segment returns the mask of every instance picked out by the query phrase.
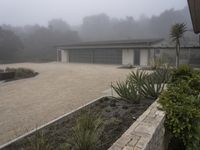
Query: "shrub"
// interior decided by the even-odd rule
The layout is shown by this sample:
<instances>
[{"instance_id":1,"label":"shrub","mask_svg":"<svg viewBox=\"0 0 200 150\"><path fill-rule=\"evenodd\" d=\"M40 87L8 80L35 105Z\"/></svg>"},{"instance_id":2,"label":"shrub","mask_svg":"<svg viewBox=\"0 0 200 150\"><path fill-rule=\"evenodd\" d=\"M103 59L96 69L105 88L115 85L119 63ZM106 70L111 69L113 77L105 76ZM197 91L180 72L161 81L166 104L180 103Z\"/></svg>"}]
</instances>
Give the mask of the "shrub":
<instances>
[{"instance_id":1,"label":"shrub","mask_svg":"<svg viewBox=\"0 0 200 150\"><path fill-rule=\"evenodd\" d=\"M172 73L172 78L171 82L179 82L181 80L186 80L192 77L192 76L194 72L194 71L190 66L186 65L180 65L178 69L174 70L173 75Z\"/></svg>"},{"instance_id":2,"label":"shrub","mask_svg":"<svg viewBox=\"0 0 200 150\"><path fill-rule=\"evenodd\" d=\"M198 150L200 146L200 90L200 74L189 67L185 65L180 67L172 73L172 82L168 85L168 89L161 94L159 102L161 103L162 107L162 108L166 113L166 119L165 124L167 129L171 134L173 139L177 139L177 141L181 141L186 149L189 150Z\"/></svg>"},{"instance_id":3,"label":"shrub","mask_svg":"<svg viewBox=\"0 0 200 150\"><path fill-rule=\"evenodd\" d=\"M200 92L200 74L198 73L195 74L194 73L192 78L189 78L188 83L191 89L197 92Z\"/></svg>"},{"instance_id":4,"label":"shrub","mask_svg":"<svg viewBox=\"0 0 200 150\"><path fill-rule=\"evenodd\" d=\"M77 123L75 127L73 128L72 139L71 143L69 144L71 145L70 150L72 149L75 150L97 150L101 147L100 144L100 138L102 134L103 130L102 125L103 122L101 118L97 115L89 113L87 113L83 115L77 120Z\"/></svg>"},{"instance_id":5,"label":"shrub","mask_svg":"<svg viewBox=\"0 0 200 150\"><path fill-rule=\"evenodd\" d=\"M197 141L200 142L200 132L199 128L200 122L200 100L196 94L189 86L187 82L183 81L182 82L175 85L172 85L167 88L169 89L165 91L161 94L159 102L161 103L162 107L162 108L166 113L166 119L165 123L166 127L172 134L172 136L182 141L185 146L193 144Z\"/></svg>"},{"instance_id":6,"label":"shrub","mask_svg":"<svg viewBox=\"0 0 200 150\"><path fill-rule=\"evenodd\" d=\"M15 79L19 79L24 78L33 77L37 75L38 73L30 69L24 68L6 68L6 70L4 71L9 72L15 72Z\"/></svg>"}]
</instances>

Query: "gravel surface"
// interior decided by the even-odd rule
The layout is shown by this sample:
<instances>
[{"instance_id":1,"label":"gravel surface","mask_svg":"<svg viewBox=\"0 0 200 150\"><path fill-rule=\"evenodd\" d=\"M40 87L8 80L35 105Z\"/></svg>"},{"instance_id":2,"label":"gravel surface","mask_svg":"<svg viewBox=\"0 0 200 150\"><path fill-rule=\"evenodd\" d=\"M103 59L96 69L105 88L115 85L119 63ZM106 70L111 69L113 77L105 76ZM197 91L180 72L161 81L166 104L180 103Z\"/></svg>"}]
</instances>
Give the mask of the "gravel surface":
<instances>
[{"instance_id":1,"label":"gravel surface","mask_svg":"<svg viewBox=\"0 0 200 150\"><path fill-rule=\"evenodd\" d=\"M125 79L126 75L131 71L128 69L117 69L118 66L112 65L105 65L83 64L70 64L58 63L54 62L52 63L24 63L4 65L0 65L0 69L7 67L21 67L30 68L39 73L36 77L25 79L8 82L1 83L0 86L0 145L16 137L21 135L30 130L34 128L50 121L84 104L85 104L94 99L104 95L106 90L110 89L110 84L115 81Z\"/></svg>"}]
</instances>

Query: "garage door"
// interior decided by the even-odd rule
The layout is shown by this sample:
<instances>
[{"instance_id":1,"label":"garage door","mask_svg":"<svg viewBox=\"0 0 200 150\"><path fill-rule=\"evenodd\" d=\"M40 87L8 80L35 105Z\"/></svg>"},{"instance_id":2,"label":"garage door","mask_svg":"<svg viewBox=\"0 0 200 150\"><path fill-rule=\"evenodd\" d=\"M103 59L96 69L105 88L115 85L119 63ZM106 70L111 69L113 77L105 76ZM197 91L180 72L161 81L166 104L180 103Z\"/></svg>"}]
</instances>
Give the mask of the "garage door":
<instances>
[{"instance_id":1,"label":"garage door","mask_svg":"<svg viewBox=\"0 0 200 150\"><path fill-rule=\"evenodd\" d=\"M122 64L122 52L121 50L111 49L96 49L90 50L82 49L80 50L70 50L69 53L69 61L71 62L88 63L105 64Z\"/></svg>"},{"instance_id":2,"label":"garage door","mask_svg":"<svg viewBox=\"0 0 200 150\"><path fill-rule=\"evenodd\" d=\"M92 63L92 50L87 50L83 49L85 50L70 50L69 53L69 62L85 63Z\"/></svg>"},{"instance_id":3,"label":"garage door","mask_svg":"<svg viewBox=\"0 0 200 150\"><path fill-rule=\"evenodd\" d=\"M111 49L97 49L99 50L94 50L94 63L112 64L122 64L122 52L121 50Z\"/></svg>"}]
</instances>

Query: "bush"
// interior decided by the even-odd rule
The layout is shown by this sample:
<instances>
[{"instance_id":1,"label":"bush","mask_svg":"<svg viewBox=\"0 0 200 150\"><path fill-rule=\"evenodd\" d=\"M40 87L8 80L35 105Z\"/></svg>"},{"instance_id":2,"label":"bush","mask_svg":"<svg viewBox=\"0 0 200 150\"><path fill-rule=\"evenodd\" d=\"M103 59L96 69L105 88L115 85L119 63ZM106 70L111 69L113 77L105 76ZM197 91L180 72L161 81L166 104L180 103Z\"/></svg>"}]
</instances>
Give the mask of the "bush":
<instances>
[{"instance_id":1,"label":"bush","mask_svg":"<svg viewBox=\"0 0 200 150\"><path fill-rule=\"evenodd\" d=\"M179 82L181 80L187 80L192 77L192 76L194 72L194 71L190 66L186 65L180 65L178 69L174 70L173 75L172 73L172 78L171 82Z\"/></svg>"},{"instance_id":2,"label":"bush","mask_svg":"<svg viewBox=\"0 0 200 150\"><path fill-rule=\"evenodd\" d=\"M191 89L197 92L200 92L200 74L198 73L195 74L194 73L192 78L189 78L188 83Z\"/></svg>"},{"instance_id":3,"label":"bush","mask_svg":"<svg viewBox=\"0 0 200 150\"><path fill-rule=\"evenodd\" d=\"M24 68L6 68L5 71L8 72L15 72L15 79L19 79L33 77L37 75L38 73L30 69Z\"/></svg>"},{"instance_id":4,"label":"bush","mask_svg":"<svg viewBox=\"0 0 200 150\"><path fill-rule=\"evenodd\" d=\"M200 132L199 128L200 122L200 100L197 96L195 92L192 91L188 84L184 81L176 85L177 86L171 85L170 88L169 86L167 91L165 91L161 94L159 102L161 103L163 109L166 113L166 119L165 123L166 127L174 137L181 140L185 146L193 144L194 141L198 140L198 142L200 142L198 138L200 138Z\"/></svg>"},{"instance_id":5,"label":"bush","mask_svg":"<svg viewBox=\"0 0 200 150\"><path fill-rule=\"evenodd\" d=\"M168 85L168 89L161 94L159 101L162 105L162 109L166 112L166 118L165 125L167 129L171 134L173 139L177 139L177 141L181 141L185 148L185 149L190 150L198 150L200 146L200 95L199 97L200 91L200 74L189 67L184 65L173 72L172 77L172 82Z\"/></svg>"}]
</instances>

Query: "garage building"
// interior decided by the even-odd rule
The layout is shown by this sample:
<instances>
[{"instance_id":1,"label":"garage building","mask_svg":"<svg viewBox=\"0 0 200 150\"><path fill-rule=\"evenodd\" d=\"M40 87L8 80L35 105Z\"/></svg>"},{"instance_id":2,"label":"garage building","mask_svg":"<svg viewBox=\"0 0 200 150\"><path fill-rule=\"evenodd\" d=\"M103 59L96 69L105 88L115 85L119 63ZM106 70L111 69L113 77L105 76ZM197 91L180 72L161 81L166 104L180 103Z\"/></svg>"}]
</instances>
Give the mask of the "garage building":
<instances>
[{"instance_id":1,"label":"garage building","mask_svg":"<svg viewBox=\"0 0 200 150\"><path fill-rule=\"evenodd\" d=\"M150 52L150 47L162 41L162 39L149 39L147 40L136 40L114 41L110 41L92 42L88 42L76 44L66 45L57 46L57 57L58 61L71 63L85 63L106 64L121 64L128 65L126 64L137 65L148 65Z\"/></svg>"},{"instance_id":2,"label":"garage building","mask_svg":"<svg viewBox=\"0 0 200 150\"><path fill-rule=\"evenodd\" d=\"M175 48L168 42L162 39L144 39L140 40L133 40L111 41L89 42L80 43L76 44L64 45L57 46L57 61L65 63L83 63L106 64L115 64L124 65L143 66L147 66L157 57L162 57L168 55L175 58L175 54L172 54L175 52ZM189 63L190 56L192 52L197 50L199 53L199 46L186 46L181 48L181 51L185 56L179 61L185 63Z\"/></svg>"}]
</instances>

